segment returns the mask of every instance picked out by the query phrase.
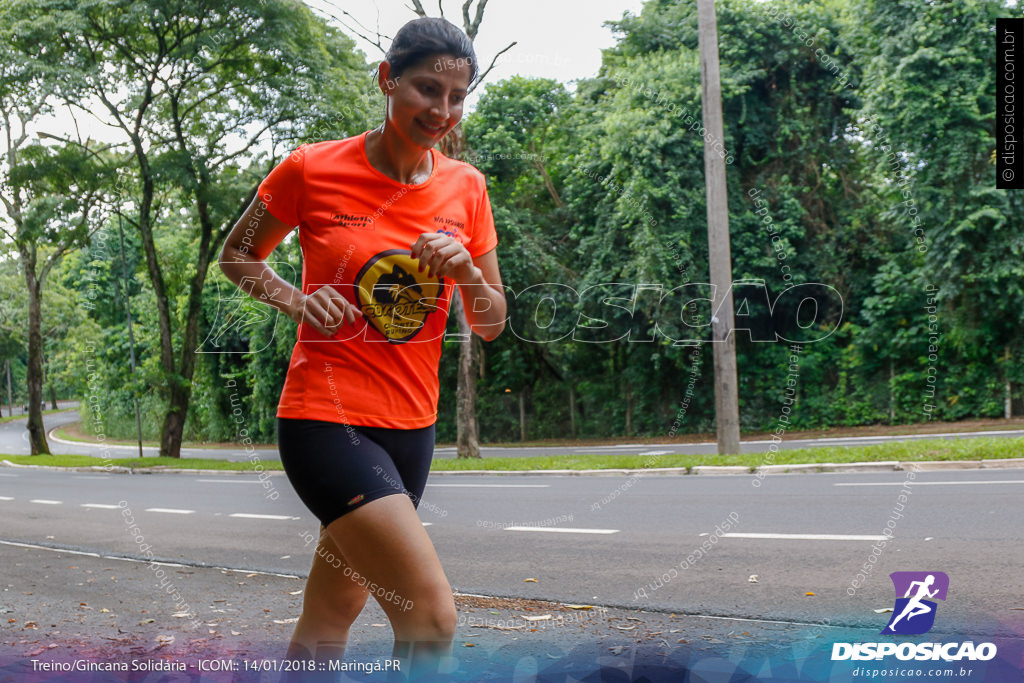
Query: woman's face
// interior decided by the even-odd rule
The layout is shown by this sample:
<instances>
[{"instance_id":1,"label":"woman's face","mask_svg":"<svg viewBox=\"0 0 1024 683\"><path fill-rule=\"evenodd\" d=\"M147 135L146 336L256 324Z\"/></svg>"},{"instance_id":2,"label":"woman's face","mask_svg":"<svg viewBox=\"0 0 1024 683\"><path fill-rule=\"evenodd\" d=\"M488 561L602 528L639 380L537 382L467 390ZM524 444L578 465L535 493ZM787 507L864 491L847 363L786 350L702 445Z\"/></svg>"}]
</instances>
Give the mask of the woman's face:
<instances>
[{"instance_id":1,"label":"woman's face","mask_svg":"<svg viewBox=\"0 0 1024 683\"><path fill-rule=\"evenodd\" d=\"M390 62L381 62L378 79L381 88L387 97L387 125L392 126L395 132L413 146L430 149L461 120L470 79L471 67L465 58L457 58L449 54L430 55L416 65L407 67L399 77L391 78Z\"/></svg>"}]
</instances>

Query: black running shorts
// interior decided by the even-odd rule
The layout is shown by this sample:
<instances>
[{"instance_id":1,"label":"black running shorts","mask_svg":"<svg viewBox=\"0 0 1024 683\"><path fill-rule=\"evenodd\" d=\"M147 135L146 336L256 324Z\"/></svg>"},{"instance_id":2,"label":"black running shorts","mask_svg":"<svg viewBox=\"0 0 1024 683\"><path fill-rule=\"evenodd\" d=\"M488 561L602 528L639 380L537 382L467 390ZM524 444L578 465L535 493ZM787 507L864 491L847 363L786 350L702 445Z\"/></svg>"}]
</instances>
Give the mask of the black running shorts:
<instances>
[{"instance_id":1,"label":"black running shorts","mask_svg":"<svg viewBox=\"0 0 1024 683\"><path fill-rule=\"evenodd\" d=\"M406 493L416 507L422 498L433 454L435 426L409 430L349 425L319 420L278 418L278 442L280 455L286 475L302 501L325 527L341 516L375 499L398 493Z\"/></svg>"}]
</instances>

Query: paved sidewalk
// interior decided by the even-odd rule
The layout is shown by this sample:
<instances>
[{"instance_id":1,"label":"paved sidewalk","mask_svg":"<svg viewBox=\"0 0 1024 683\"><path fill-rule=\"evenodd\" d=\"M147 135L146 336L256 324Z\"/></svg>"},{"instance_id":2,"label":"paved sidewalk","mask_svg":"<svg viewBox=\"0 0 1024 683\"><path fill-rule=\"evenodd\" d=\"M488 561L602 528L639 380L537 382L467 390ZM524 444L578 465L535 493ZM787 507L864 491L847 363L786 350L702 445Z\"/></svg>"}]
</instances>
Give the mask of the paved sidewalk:
<instances>
[{"instance_id":1,"label":"paved sidewalk","mask_svg":"<svg viewBox=\"0 0 1024 683\"><path fill-rule=\"evenodd\" d=\"M301 607L304 578L182 566L160 566L179 598L165 591L148 563L90 556L63 551L3 546L0 552L3 591L0 598L0 681L94 680L34 671L32 662L62 662L80 659L103 662L156 662L185 669L170 680L279 680L280 673L244 671L246 664L266 659L264 666L278 667ZM679 680L685 664L731 653L750 657L757 653L788 652L794 643L862 636L864 632L823 626L685 616L592 606L585 610L555 603L456 595L459 619L453 650L457 665L452 681L512 680L514 672L545 671L556 680L582 680L587 674L616 668L627 677L614 680L644 680L638 672L649 671L647 680ZM345 661L370 663L389 659L392 635L384 613L372 600L354 625ZM199 660L219 666L235 664L241 671L199 674ZM141 680L153 670L128 679L105 673L103 681ZM364 673L351 673L351 680L379 680Z\"/></svg>"},{"instance_id":2,"label":"paved sidewalk","mask_svg":"<svg viewBox=\"0 0 1024 683\"><path fill-rule=\"evenodd\" d=\"M0 680L20 683L67 682L176 681L276 683L280 681L385 681L386 674L363 671L390 659L391 633L384 614L372 600L353 627L343 664L348 672L282 675L282 656L300 610L304 578L209 568L160 565L166 579L162 587L149 563L32 547L0 546ZM449 680L460 682L572 683L614 681L650 683L745 680L766 682L852 680L852 669L882 664L830 660L832 642L870 642L879 640L877 629L707 617L463 595L456 595L459 617ZM996 661L971 663L974 681L1020 681L1024 640L993 638L1000 651ZM56 667L78 661L134 667L130 672L53 673ZM928 640L966 640L967 634L931 632ZM913 663L920 667L942 667L944 663ZM960 680L940 675L931 681Z\"/></svg>"}]
</instances>

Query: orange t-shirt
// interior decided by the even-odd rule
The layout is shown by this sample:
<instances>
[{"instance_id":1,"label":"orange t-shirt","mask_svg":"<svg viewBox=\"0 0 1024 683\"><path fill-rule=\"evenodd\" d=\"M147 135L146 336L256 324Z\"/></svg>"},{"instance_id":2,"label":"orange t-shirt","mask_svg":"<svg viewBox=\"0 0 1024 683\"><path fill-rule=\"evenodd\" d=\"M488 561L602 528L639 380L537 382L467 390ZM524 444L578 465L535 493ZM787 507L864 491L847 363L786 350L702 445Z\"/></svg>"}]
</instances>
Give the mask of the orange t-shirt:
<instances>
[{"instance_id":1,"label":"orange t-shirt","mask_svg":"<svg viewBox=\"0 0 1024 683\"><path fill-rule=\"evenodd\" d=\"M421 233L443 232L462 242L474 259L496 247L497 238L483 174L470 165L450 159L433 149L433 172L424 183L413 185L398 183L373 167L365 154L365 133L348 139L303 145L273 169L257 190L272 215L290 225L298 225L302 256L302 290L306 295L328 284L364 313L355 326L345 323L331 339L301 323L278 407L277 417L311 419L365 426L407 429L423 428L436 422L439 391L438 368L454 282L421 274L410 250Z\"/></svg>"}]
</instances>

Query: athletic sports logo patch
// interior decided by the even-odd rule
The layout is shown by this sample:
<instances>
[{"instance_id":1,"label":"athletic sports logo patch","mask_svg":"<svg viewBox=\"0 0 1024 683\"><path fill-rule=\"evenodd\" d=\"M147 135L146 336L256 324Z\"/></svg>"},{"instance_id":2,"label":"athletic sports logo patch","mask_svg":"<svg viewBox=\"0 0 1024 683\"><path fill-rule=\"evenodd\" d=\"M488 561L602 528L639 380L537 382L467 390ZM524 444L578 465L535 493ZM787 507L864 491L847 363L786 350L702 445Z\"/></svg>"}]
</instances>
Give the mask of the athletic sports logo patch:
<instances>
[{"instance_id":1,"label":"athletic sports logo patch","mask_svg":"<svg viewBox=\"0 0 1024 683\"><path fill-rule=\"evenodd\" d=\"M356 214L352 214L339 210L331 212L331 222L335 225L361 230L365 230L370 231L374 230L373 219L368 215Z\"/></svg>"},{"instance_id":2,"label":"athletic sports logo patch","mask_svg":"<svg viewBox=\"0 0 1024 683\"><path fill-rule=\"evenodd\" d=\"M392 343L404 343L416 336L424 326L430 313L438 309L444 285L444 278L429 277L418 271L418 261L413 259L409 250L392 249L378 253L366 262L357 275L354 283L356 300L368 323Z\"/></svg>"}]
</instances>

